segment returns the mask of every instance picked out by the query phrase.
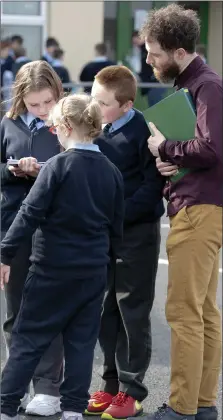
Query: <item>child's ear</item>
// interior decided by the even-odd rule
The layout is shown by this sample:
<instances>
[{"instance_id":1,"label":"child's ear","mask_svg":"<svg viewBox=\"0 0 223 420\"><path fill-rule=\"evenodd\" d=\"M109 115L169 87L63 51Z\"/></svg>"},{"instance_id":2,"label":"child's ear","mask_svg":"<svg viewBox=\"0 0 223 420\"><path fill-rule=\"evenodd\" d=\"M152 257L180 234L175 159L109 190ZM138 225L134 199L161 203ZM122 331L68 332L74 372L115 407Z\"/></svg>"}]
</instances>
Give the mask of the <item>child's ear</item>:
<instances>
[{"instance_id":1,"label":"child's ear","mask_svg":"<svg viewBox=\"0 0 223 420\"><path fill-rule=\"evenodd\" d=\"M70 132L66 126L65 124L61 124L61 127L60 125L62 133L66 136L64 137L69 137L70 136Z\"/></svg>"},{"instance_id":2,"label":"child's ear","mask_svg":"<svg viewBox=\"0 0 223 420\"><path fill-rule=\"evenodd\" d=\"M70 137L71 133L72 132L66 129L65 131L65 135L67 138Z\"/></svg>"},{"instance_id":3,"label":"child's ear","mask_svg":"<svg viewBox=\"0 0 223 420\"><path fill-rule=\"evenodd\" d=\"M131 101L129 101L125 103L123 108L124 112L128 112L133 106L133 102Z\"/></svg>"}]
</instances>

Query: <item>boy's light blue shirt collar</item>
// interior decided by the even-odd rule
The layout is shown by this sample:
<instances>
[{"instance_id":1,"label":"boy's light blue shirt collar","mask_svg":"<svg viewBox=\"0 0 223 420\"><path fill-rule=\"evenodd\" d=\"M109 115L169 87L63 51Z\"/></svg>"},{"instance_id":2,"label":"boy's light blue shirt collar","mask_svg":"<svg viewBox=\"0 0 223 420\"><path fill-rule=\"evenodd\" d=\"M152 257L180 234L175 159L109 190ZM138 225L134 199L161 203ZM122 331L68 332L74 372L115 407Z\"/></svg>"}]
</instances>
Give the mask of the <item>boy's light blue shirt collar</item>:
<instances>
[{"instance_id":1,"label":"boy's light blue shirt collar","mask_svg":"<svg viewBox=\"0 0 223 420\"><path fill-rule=\"evenodd\" d=\"M20 56L22 57L18 57L15 61L16 63L20 63L24 62L28 60L28 57L24 56Z\"/></svg>"},{"instance_id":2,"label":"boy's light blue shirt collar","mask_svg":"<svg viewBox=\"0 0 223 420\"><path fill-rule=\"evenodd\" d=\"M63 67L63 63L62 60L56 59L52 61L51 65L54 67Z\"/></svg>"},{"instance_id":3,"label":"boy's light blue shirt collar","mask_svg":"<svg viewBox=\"0 0 223 420\"><path fill-rule=\"evenodd\" d=\"M108 57L106 56L98 56L94 58L93 61L94 62L104 62L108 61Z\"/></svg>"},{"instance_id":4,"label":"boy's light blue shirt collar","mask_svg":"<svg viewBox=\"0 0 223 420\"><path fill-rule=\"evenodd\" d=\"M86 144L88 143L74 142L73 141L73 145L71 142L71 144L67 149L67 150L71 149L75 148L73 149L88 150L98 152L100 152L100 150L98 146L98 145L92 143Z\"/></svg>"},{"instance_id":5,"label":"boy's light blue shirt collar","mask_svg":"<svg viewBox=\"0 0 223 420\"><path fill-rule=\"evenodd\" d=\"M52 63L54 59L53 58L46 50L43 56L45 57L43 58L46 58L49 63Z\"/></svg>"},{"instance_id":6,"label":"boy's light blue shirt collar","mask_svg":"<svg viewBox=\"0 0 223 420\"><path fill-rule=\"evenodd\" d=\"M130 110L117 120L112 123L112 125L109 130L110 133L117 130L128 123L134 116L135 115L135 111L134 109L130 109Z\"/></svg>"}]
</instances>

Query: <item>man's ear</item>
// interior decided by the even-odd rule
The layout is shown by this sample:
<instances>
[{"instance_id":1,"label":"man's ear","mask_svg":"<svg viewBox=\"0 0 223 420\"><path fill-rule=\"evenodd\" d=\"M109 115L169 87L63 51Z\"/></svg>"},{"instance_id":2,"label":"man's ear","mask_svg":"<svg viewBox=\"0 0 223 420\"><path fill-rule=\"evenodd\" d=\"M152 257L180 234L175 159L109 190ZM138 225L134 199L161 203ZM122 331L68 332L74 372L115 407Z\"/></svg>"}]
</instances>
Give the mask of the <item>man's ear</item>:
<instances>
[{"instance_id":1,"label":"man's ear","mask_svg":"<svg viewBox=\"0 0 223 420\"><path fill-rule=\"evenodd\" d=\"M186 54L186 51L182 48L177 49L174 53L175 58L174 56L174 58L181 61L185 58Z\"/></svg>"}]
</instances>

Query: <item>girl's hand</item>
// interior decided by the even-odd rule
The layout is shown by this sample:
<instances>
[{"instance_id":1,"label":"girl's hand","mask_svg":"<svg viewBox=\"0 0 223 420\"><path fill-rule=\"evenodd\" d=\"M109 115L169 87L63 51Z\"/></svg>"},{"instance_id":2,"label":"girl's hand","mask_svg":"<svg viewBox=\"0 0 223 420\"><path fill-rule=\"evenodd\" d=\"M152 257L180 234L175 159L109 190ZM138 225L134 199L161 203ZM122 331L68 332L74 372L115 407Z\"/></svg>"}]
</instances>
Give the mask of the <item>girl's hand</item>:
<instances>
[{"instance_id":1,"label":"girl's hand","mask_svg":"<svg viewBox=\"0 0 223 420\"><path fill-rule=\"evenodd\" d=\"M21 170L26 174L33 177L37 177L38 174L40 169L40 165L37 163L37 159L32 157L27 157L19 160L18 165Z\"/></svg>"},{"instance_id":2,"label":"girl's hand","mask_svg":"<svg viewBox=\"0 0 223 420\"><path fill-rule=\"evenodd\" d=\"M14 176L24 178L26 177L26 174L18 167L19 166L15 167L11 165L10 166L9 164L8 169Z\"/></svg>"},{"instance_id":3,"label":"girl's hand","mask_svg":"<svg viewBox=\"0 0 223 420\"><path fill-rule=\"evenodd\" d=\"M178 172L178 167L169 162L162 162L160 158L157 158L156 161L156 166L159 171L163 176L168 177L174 175L176 175Z\"/></svg>"},{"instance_id":4,"label":"girl's hand","mask_svg":"<svg viewBox=\"0 0 223 420\"><path fill-rule=\"evenodd\" d=\"M6 265L1 263L1 273L0 271L1 278L0 282L1 290L4 290L4 285L8 283L9 282L10 270L10 266Z\"/></svg>"}]
</instances>

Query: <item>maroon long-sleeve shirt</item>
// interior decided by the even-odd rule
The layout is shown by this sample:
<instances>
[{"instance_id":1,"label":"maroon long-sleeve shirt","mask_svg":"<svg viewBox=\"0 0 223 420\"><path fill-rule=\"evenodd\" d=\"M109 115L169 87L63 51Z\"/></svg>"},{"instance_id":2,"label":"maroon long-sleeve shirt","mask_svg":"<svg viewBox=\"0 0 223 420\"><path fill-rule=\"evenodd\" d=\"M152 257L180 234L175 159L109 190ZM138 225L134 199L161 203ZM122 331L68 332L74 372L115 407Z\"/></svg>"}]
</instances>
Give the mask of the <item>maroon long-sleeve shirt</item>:
<instances>
[{"instance_id":1,"label":"maroon long-sleeve shirt","mask_svg":"<svg viewBox=\"0 0 223 420\"><path fill-rule=\"evenodd\" d=\"M194 139L188 141L180 142L166 140L160 145L159 150L160 157L162 161L169 161L181 167L191 168L191 172L176 182L167 182L164 192L165 197L168 202L168 215L171 216L175 214L183 207L199 204L213 204L219 206L223 206L223 149L222 126L222 103L223 97L222 80L200 57L196 57L184 71L180 74L175 83L178 89L183 88L188 88L193 98L196 107L197 119ZM174 123L174 114L173 116L173 125Z\"/></svg>"}]
</instances>

